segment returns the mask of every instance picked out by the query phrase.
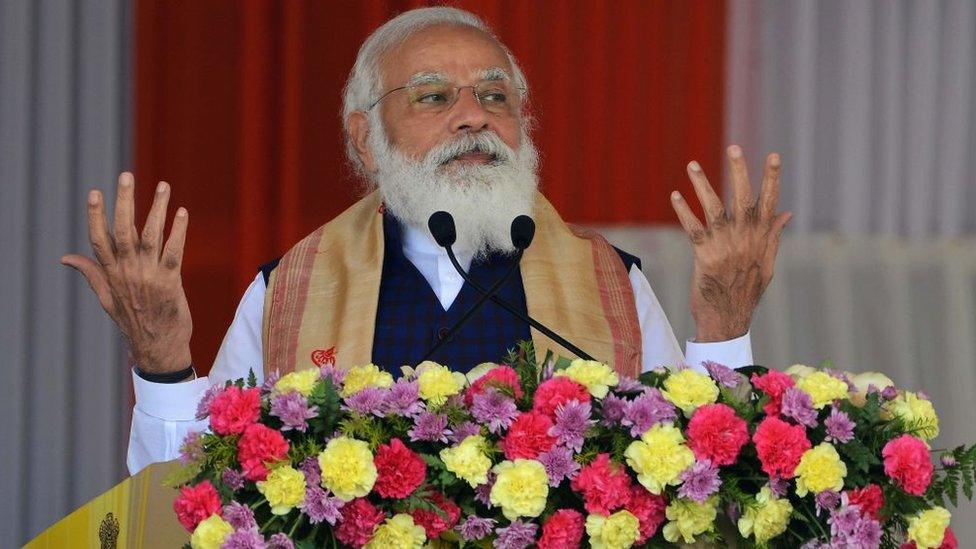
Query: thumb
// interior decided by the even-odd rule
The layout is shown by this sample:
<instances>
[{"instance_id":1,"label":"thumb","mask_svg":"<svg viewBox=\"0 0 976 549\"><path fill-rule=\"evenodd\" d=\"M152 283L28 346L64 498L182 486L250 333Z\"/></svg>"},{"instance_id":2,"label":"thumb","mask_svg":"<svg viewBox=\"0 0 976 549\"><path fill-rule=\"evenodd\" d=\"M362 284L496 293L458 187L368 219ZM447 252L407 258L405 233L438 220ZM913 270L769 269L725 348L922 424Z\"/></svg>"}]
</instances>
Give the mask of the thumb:
<instances>
[{"instance_id":1,"label":"thumb","mask_svg":"<svg viewBox=\"0 0 976 549\"><path fill-rule=\"evenodd\" d=\"M79 272L83 275L98 299L102 307L111 315L114 308L114 302L109 284L101 266L91 259L85 256L76 254L69 254L62 257L60 261L62 265L68 266Z\"/></svg>"}]
</instances>

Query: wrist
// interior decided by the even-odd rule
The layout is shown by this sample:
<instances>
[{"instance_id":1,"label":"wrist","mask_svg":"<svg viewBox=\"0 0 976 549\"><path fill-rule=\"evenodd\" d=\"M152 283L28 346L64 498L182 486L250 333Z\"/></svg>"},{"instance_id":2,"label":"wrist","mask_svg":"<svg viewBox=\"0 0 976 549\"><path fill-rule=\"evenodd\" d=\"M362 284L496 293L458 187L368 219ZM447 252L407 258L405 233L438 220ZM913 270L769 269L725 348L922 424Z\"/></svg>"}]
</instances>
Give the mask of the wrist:
<instances>
[{"instance_id":1,"label":"wrist","mask_svg":"<svg viewBox=\"0 0 976 549\"><path fill-rule=\"evenodd\" d=\"M154 383L163 383L167 384L180 383L196 379L196 372L192 363L180 370L173 371L162 373L152 373L141 370L137 365L133 367L135 374L145 380Z\"/></svg>"},{"instance_id":2,"label":"wrist","mask_svg":"<svg viewBox=\"0 0 976 549\"><path fill-rule=\"evenodd\" d=\"M696 342L701 343L707 343L727 341L738 338L748 333L750 323L748 319L734 318L706 318L700 320L696 319Z\"/></svg>"}]
</instances>

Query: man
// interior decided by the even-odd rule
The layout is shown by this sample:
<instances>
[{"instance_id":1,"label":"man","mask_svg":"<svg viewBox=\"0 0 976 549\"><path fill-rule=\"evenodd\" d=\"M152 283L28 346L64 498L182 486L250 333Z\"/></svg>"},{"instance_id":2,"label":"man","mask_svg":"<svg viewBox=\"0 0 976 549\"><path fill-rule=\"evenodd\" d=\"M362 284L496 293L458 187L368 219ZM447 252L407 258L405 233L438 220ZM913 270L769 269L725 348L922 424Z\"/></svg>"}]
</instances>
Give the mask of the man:
<instances>
[{"instance_id":1,"label":"man","mask_svg":"<svg viewBox=\"0 0 976 549\"><path fill-rule=\"evenodd\" d=\"M81 271L131 346L136 366L133 377L136 395L128 462L132 474L152 462L173 459L186 432L206 428L195 416L197 403L210 385L245 376L252 368L261 382L269 372L334 363L343 367L372 362L390 370L419 360L479 295L458 276L425 227L429 215L438 210L451 211L457 223L457 251L462 263L484 286L495 282L511 263L510 221L520 214L533 215L538 226L536 238L509 284L500 289L501 298L548 325L591 354L630 376L648 368L685 362L673 332L635 258L611 248L601 237L566 226L536 189L537 154L528 133L527 83L513 56L474 15L454 8L413 9L389 21L365 40L345 88L344 118L349 156L366 180L378 189L295 246L280 261L265 266L245 293L208 378L195 378L189 346L192 324L179 273L189 212L178 208L166 243L162 235L171 188L161 181L141 235L134 228L134 178L126 172L119 179L113 231L110 235L100 192L89 194L90 237L95 260L72 254L61 261ZM687 362L696 368L708 359L735 367L753 363L748 332L752 313L771 277L780 235L790 215L776 212L780 165L775 153L767 158L760 197L752 195L741 150L729 147L734 203L728 213L695 161L687 169L706 214L706 225L697 219L680 193L672 193L672 204L691 241L695 257L690 302L698 338L687 343ZM464 372L480 361L496 360L520 338L569 355L555 343L489 303L432 358Z\"/></svg>"}]
</instances>

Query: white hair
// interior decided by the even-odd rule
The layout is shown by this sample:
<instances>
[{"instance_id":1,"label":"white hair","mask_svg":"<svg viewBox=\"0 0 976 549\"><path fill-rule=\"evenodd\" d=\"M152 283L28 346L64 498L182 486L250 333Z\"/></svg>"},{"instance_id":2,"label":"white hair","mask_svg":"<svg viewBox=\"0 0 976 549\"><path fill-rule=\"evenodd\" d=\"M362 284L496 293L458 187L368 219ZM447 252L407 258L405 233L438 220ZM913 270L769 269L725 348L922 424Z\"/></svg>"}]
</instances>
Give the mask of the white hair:
<instances>
[{"instance_id":1,"label":"white hair","mask_svg":"<svg viewBox=\"0 0 976 549\"><path fill-rule=\"evenodd\" d=\"M435 25L451 25L474 28L483 32L495 40L505 53L512 68L514 84L521 90L523 101L527 95L528 87L524 74L509 50L494 34L488 25L474 14L460 9L448 7L428 7L407 11L389 20L373 32L362 44L344 89L343 108L342 114L345 131L346 154L358 172L363 173L363 165L354 147L348 126L348 116L355 111L365 111L381 95L383 84L380 73L380 60L388 52L419 31ZM371 123L371 127L376 127L376 123Z\"/></svg>"}]
</instances>

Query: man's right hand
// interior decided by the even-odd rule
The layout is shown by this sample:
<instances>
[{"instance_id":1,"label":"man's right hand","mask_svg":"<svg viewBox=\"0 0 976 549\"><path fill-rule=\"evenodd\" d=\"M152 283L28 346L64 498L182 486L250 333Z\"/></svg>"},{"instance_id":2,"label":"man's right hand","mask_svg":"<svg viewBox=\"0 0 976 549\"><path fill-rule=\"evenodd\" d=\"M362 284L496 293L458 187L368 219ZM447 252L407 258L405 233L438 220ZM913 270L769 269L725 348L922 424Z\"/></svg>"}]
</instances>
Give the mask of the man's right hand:
<instances>
[{"instance_id":1,"label":"man's right hand","mask_svg":"<svg viewBox=\"0 0 976 549\"><path fill-rule=\"evenodd\" d=\"M109 232L103 196L99 190L90 191L88 197L89 236L95 260L82 255L70 254L61 258L61 263L74 268L84 275L102 306L120 329L130 344L134 359L141 370L151 373L164 373L182 370L191 364L190 343L192 323L180 271L188 221L188 211L182 207L178 209L172 223L170 234L164 245L163 238L171 186L164 182L159 183L141 236L134 225L134 177L126 171L119 176L113 230Z\"/></svg>"}]
</instances>

